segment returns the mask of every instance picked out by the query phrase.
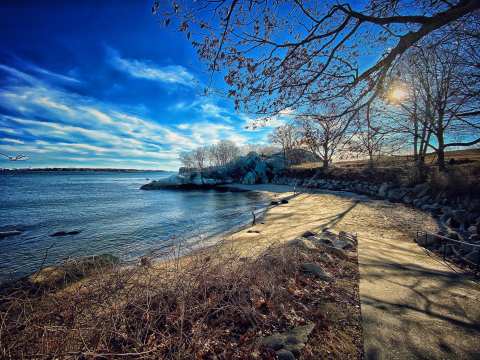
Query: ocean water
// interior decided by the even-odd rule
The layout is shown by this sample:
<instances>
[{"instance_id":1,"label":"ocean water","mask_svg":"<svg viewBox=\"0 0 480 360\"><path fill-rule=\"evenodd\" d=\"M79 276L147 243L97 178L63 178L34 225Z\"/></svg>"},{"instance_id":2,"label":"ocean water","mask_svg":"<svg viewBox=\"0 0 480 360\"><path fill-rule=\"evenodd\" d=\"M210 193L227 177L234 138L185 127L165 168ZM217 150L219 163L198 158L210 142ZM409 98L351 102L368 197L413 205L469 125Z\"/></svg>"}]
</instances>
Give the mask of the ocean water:
<instances>
[{"instance_id":1,"label":"ocean water","mask_svg":"<svg viewBox=\"0 0 480 360\"><path fill-rule=\"evenodd\" d=\"M207 238L224 233L251 220L251 211L265 207L268 202L267 196L252 192L186 191L164 190L148 191L138 190L143 183L172 174L148 172L43 172L34 173L0 174L0 231L15 229L22 230L22 234L0 239L0 281L29 274L43 266L60 263L70 257L109 253L128 261L180 242L201 245ZM80 234L58 237L50 237L54 232L79 230Z\"/></svg>"}]
</instances>

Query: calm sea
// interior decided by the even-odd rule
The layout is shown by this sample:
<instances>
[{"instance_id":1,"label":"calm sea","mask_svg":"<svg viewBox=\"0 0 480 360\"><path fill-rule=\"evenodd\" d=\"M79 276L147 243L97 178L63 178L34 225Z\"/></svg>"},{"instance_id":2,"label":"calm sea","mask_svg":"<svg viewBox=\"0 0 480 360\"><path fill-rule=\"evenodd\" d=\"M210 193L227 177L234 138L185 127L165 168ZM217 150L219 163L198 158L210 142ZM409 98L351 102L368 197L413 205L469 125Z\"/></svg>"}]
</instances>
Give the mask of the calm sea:
<instances>
[{"instance_id":1,"label":"calm sea","mask_svg":"<svg viewBox=\"0 0 480 360\"><path fill-rule=\"evenodd\" d=\"M265 206L269 200L264 195L252 192L184 191L161 190L155 191L138 190L140 186L149 180L162 178L171 174L147 172L123 173L119 172L45 172L39 173L0 174L0 231L15 229L22 230L22 234L0 239L0 281L25 275L34 272L39 266L58 263L69 257L111 253L125 260L132 260L160 248L187 240L191 243L201 243L206 238L221 234L245 223L251 219L251 211ZM54 232L79 230L80 234L58 237L50 237Z\"/></svg>"}]
</instances>

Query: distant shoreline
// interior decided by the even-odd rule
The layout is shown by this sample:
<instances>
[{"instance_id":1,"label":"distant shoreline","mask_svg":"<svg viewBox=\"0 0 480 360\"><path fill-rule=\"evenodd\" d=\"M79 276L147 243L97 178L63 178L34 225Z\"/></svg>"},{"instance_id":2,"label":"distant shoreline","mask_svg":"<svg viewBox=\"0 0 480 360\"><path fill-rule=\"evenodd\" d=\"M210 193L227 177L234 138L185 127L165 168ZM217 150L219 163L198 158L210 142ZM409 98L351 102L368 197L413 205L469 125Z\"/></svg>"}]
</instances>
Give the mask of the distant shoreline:
<instances>
[{"instance_id":1,"label":"distant shoreline","mask_svg":"<svg viewBox=\"0 0 480 360\"><path fill-rule=\"evenodd\" d=\"M173 171L161 170L152 170L130 169L106 168L21 168L17 169L0 169L0 173L19 173L42 172L162 172L167 173Z\"/></svg>"}]
</instances>

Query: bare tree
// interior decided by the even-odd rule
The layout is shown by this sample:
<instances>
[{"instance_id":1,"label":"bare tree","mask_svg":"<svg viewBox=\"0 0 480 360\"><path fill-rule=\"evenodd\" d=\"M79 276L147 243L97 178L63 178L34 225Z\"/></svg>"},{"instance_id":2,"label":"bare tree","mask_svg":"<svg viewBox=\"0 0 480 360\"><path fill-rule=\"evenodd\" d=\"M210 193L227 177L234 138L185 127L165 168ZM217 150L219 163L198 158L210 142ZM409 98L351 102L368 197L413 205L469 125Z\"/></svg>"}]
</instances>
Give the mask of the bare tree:
<instances>
[{"instance_id":1,"label":"bare tree","mask_svg":"<svg viewBox=\"0 0 480 360\"><path fill-rule=\"evenodd\" d=\"M414 140L414 151L417 161L422 164L428 148L433 149L437 156L437 163L441 170L445 170L445 152L447 148L471 146L480 143L480 113L476 114L479 99L478 92L471 90L475 88L470 79L471 71L460 58L460 46L446 46L434 44L418 47L409 57L403 69L405 82L409 88L410 101L401 100L399 104L402 109L407 112L412 120Z\"/></svg>"},{"instance_id":2,"label":"bare tree","mask_svg":"<svg viewBox=\"0 0 480 360\"><path fill-rule=\"evenodd\" d=\"M373 166L375 159L382 155L388 154L392 154L398 150L400 146L398 137L396 132L392 131L391 127L388 123L388 119L381 113L380 109L376 109L373 103L368 105L364 110L359 112L356 120L354 134L349 149L354 152L367 155L369 160L369 166Z\"/></svg>"},{"instance_id":3,"label":"bare tree","mask_svg":"<svg viewBox=\"0 0 480 360\"><path fill-rule=\"evenodd\" d=\"M180 153L179 158L182 164L185 168L190 169L194 167L195 165L193 154L191 151L184 151Z\"/></svg>"},{"instance_id":4,"label":"bare tree","mask_svg":"<svg viewBox=\"0 0 480 360\"><path fill-rule=\"evenodd\" d=\"M190 151L185 151L180 153L179 158L183 165L188 169L197 169L201 171L207 166L208 157L209 149L207 146L202 146Z\"/></svg>"},{"instance_id":5,"label":"bare tree","mask_svg":"<svg viewBox=\"0 0 480 360\"><path fill-rule=\"evenodd\" d=\"M385 80L395 63L417 43L447 28L465 34L462 24L478 20L479 0L426 1L412 2L404 0L370 0L363 5L342 3L332 0L314 0L307 2L300 0L270 2L266 0L206 0L193 2L177 0L173 2L154 2L153 12L162 16L166 26L178 19L178 29L186 34L212 71L226 71L225 80L230 87L229 94L235 101L235 105L259 114L275 114L287 108L297 110L308 109L312 103L336 102L340 110L331 116L343 117L344 121L351 121L358 110L364 107L383 91ZM377 58L370 67L364 68L359 64L366 56ZM348 97L354 101L344 102L344 97Z\"/></svg>"},{"instance_id":6,"label":"bare tree","mask_svg":"<svg viewBox=\"0 0 480 360\"><path fill-rule=\"evenodd\" d=\"M208 156L212 165L217 166L224 166L230 162L236 159L240 154L240 149L232 141L226 140L222 140L216 144L211 145L208 149Z\"/></svg>"},{"instance_id":7,"label":"bare tree","mask_svg":"<svg viewBox=\"0 0 480 360\"><path fill-rule=\"evenodd\" d=\"M208 156L208 147L206 146L201 146L196 149L192 152L192 156L194 164L194 165L199 171L203 171L207 164Z\"/></svg>"},{"instance_id":8,"label":"bare tree","mask_svg":"<svg viewBox=\"0 0 480 360\"><path fill-rule=\"evenodd\" d=\"M275 128L273 132L269 136L270 141L274 144L278 145L281 147L285 163L288 164L290 159L291 152L300 145L301 140L300 135L298 128L291 124L286 124Z\"/></svg>"},{"instance_id":9,"label":"bare tree","mask_svg":"<svg viewBox=\"0 0 480 360\"><path fill-rule=\"evenodd\" d=\"M301 128L302 136L302 143L306 145L309 150L320 158L323 164L323 168L327 169L332 160L333 157L345 141L345 137L346 133L342 118L335 118L319 116L311 116L307 117L302 117L298 120Z\"/></svg>"}]
</instances>

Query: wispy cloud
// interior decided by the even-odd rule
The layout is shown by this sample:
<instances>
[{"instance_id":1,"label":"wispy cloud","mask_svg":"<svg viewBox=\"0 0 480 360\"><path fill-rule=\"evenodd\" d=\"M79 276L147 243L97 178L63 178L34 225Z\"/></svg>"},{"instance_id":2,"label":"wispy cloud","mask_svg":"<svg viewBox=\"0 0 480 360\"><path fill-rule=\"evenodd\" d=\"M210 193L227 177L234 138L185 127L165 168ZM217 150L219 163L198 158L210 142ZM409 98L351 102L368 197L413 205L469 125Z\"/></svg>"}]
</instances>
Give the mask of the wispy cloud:
<instances>
[{"instance_id":1,"label":"wispy cloud","mask_svg":"<svg viewBox=\"0 0 480 360\"><path fill-rule=\"evenodd\" d=\"M67 164L70 160L78 162L82 159L91 164L107 165L111 161L120 166L129 167L136 166L175 169L179 166L178 155L182 151L228 139L241 146L255 139L256 134L244 130L246 117L231 110L210 98L195 97L190 101L184 99L176 109L167 111L176 121L179 117L187 120L181 122L173 121L162 114L162 118L155 117L141 107L126 110L120 106L109 103L62 88L57 81L50 82L42 77L33 75L19 69L0 64L0 70L8 73L9 79L0 91L0 132L4 141L0 142L0 149L16 153L24 153L33 161L37 159L48 159L55 165Z\"/></svg>"},{"instance_id":2,"label":"wispy cloud","mask_svg":"<svg viewBox=\"0 0 480 360\"><path fill-rule=\"evenodd\" d=\"M243 118L245 125L245 129L250 131L254 131L263 128L270 129L284 125L290 121L294 118L295 114L293 110L288 108L281 111L276 115L268 117L252 118L245 115L240 116Z\"/></svg>"},{"instance_id":3,"label":"wispy cloud","mask_svg":"<svg viewBox=\"0 0 480 360\"><path fill-rule=\"evenodd\" d=\"M159 66L147 60L131 59L123 58L115 49L108 49L108 59L111 65L118 70L126 73L133 77L145 79L170 84L178 84L189 87L196 85L196 78L186 68L180 65L175 65Z\"/></svg>"},{"instance_id":4,"label":"wispy cloud","mask_svg":"<svg viewBox=\"0 0 480 360\"><path fill-rule=\"evenodd\" d=\"M136 162L140 160L145 161L157 162L157 167L168 166L175 169L178 165L178 153L184 149L190 149L199 145L194 139L178 130L139 115L126 112L111 104L104 103L95 99L79 95L54 86L17 69L8 67L9 74L22 82L12 81L10 86L4 87L0 93L0 107L16 115L0 114L1 127L0 131L5 134L7 139L0 147L5 150L31 153L31 159L36 154L51 154L56 156L70 154L85 156L109 158L120 158L127 162L131 160ZM17 129L21 129L27 139L22 143L18 143Z\"/></svg>"}]
</instances>

